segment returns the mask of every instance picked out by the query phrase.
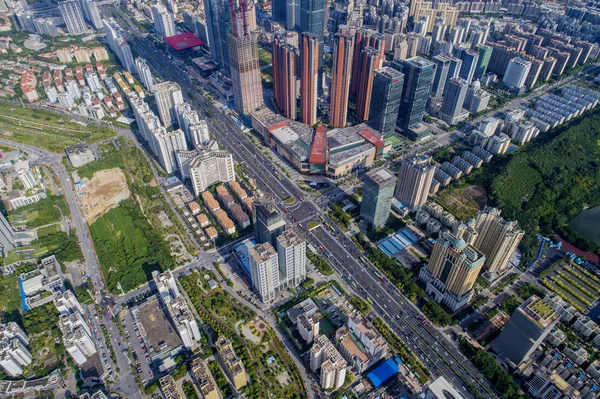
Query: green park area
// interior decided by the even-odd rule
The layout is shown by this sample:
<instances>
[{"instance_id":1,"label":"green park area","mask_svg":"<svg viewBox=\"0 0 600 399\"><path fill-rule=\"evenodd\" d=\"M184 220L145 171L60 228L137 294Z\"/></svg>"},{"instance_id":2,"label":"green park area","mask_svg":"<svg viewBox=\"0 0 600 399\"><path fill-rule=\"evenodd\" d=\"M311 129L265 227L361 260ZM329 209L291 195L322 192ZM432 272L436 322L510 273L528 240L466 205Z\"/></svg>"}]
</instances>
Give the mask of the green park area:
<instances>
[{"instance_id":1,"label":"green park area","mask_svg":"<svg viewBox=\"0 0 600 399\"><path fill-rule=\"evenodd\" d=\"M237 355L241 360L250 378L250 384L243 388L240 393L251 399L255 399L271 397L297 399L306 397L305 389L297 368L273 330L267 325L261 322L256 323L255 314L225 291L220 288L212 289L208 286L208 281L215 278L211 271L201 270L180 278L181 285L193 304L200 318L205 324L214 341L219 337L223 336L230 340ZM222 375L221 371L216 362L209 362L209 368L223 394L231 392L231 388ZM257 335L256 328L257 324L263 324L264 331Z\"/></svg>"},{"instance_id":2,"label":"green park area","mask_svg":"<svg viewBox=\"0 0 600 399\"><path fill-rule=\"evenodd\" d=\"M81 142L91 143L103 140L114 136L114 132L109 129L91 124L86 125L74 122L66 116L43 110L26 107L26 108L10 103L0 102L0 133L1 137L21 143L36 146L55 153L62 153L66 146Z\"/></svg>"},{"instance_id":3,"label":"green park area","mask_svg":"<svg viewBox=\"0 0 600 399\"><path fill-rule=\"evenodd\" d=\"M440 195L436 197L435 201L439 204L446 210L455 216L457 219L465 221L472 218L476 217L479 210L484 208L487 202L487 196L485 191L482 186L468 185L463 187L450 187L443 190Z\"/></svg>"},{"instance_id":4,"label":"green park area","mask_svg":"<svg viewBox=\"0 0 600 399\"><path fill-rule=\"evenodd\" d=\"M584 312L586 308L596 301L600 295L600 278L580 266L565 260L551 269L542 281L545 287L556 293L562 298L580 311Z\"/></svg>"},{"instance_id":5,"label":"green park area","mask_svg":"<svg viewBox=\"0 0 600 399\"><path fill-rule=\"evenodd\" d=\"M272 56L270 52L262 48L258 48L258 53L260 64L261 66L265 66L271 64L272 62Z\"/></svg>"},{"instance_id":6,"label":"green park area","mask_svg":"<svg viewBox=\"0 0 600 399\"><path fill-rule=\"evenodd\" d=\"M12 226L26 226L31 229L59 222L61 221L61 216L69 216L70 214L63 196L54 196L52 195L37 202L8 212L8 219Z\"/></svg>"}]
</instances>

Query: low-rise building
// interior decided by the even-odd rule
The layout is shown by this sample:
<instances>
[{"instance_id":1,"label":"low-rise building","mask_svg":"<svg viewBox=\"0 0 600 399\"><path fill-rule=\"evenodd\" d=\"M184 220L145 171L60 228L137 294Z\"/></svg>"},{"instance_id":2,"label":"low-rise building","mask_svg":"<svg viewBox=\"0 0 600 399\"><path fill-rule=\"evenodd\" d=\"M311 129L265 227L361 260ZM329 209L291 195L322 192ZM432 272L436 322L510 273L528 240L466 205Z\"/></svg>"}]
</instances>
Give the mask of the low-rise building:
<instances>
[{"instance_id":1,"label":"low-rise building","mask_svg":"<svg viewBox=\"0 0 600 399\"><path fill-rule=\"evenodd\" d=\"M67 147L65 151L69 160L71 164L74 168L78 168L83 165L96 160L93 153L87 144L80 143Z\"/></svg>"},{"instance_id":2,"label":"low-rise building","mask_svg":"<svg viewBox=\"0 0 600 399\"><path fill-rule=\"evenodd\" d=\"M165 398L168 399L182 399L181 395L180 395L178 390L177 385L174 379L171 375L167 375L159 379L159 384Z\"/></svg>"},{"instance_id":3,"label":"low-rise building","mask_svg":"<svg viewBox=\"0 0 600 399\"><path fill-rule=\"evenodd\" d=\"M575 322L573 326L574 331L578 334L585 338L589 337L598 330L598 325L592 320L586 316L580 316Z\"/></svg>"},{"instance_id":4,"label":"low-rise building","mask_svg":"<svg viewBox=\"0 0 600 399\"><path fill-rule=\"evenodd\" d=\"M200 358L195 358L192 363L191 370L194 377L195 382L198 388L202 394L204 399L218 399L220 398L218 390L213 378L213 377L205 365L203 360Z\"/></svg>"},{"instance_id":5,"label":"low-rise building","mask_svg":"<svg viewBox=\"0 0 600 399\"><path fill-rule=\"evenodd\" d=\"M235 389L238 390L242 388L248 384L248 376L241 360L237 357L232 344L229 340L224 337L220 337L215 343L218 353L226 367L229 375L234 384Z\"/></svg>"},{"instance_id":6,"label":"low-rise building","mask_svg":"<svg viewBox=\"0 0 600 399\"><path fill-rule=\"evenodd\" d=\"M229 217L225 211L221 209L219 209L215 211L215 217L217 221L223 230L226 234L230 235L236 232L235 224L233 222Z\"/></svg>"},{"instance_id":7,"label":"low-rise building","mask_svg":"<svg viewBox=\"0 0 600 399\"><path fill-rule=\"evenodd\" d=\"M20 275L19 282L21 286L22 295L25 295L24 302L24 310L26 311L46 304L53 301L53 293L62 291L64 281L60 265L54 255L41 260L37 269Z\"/></svg>"}]
</instances>

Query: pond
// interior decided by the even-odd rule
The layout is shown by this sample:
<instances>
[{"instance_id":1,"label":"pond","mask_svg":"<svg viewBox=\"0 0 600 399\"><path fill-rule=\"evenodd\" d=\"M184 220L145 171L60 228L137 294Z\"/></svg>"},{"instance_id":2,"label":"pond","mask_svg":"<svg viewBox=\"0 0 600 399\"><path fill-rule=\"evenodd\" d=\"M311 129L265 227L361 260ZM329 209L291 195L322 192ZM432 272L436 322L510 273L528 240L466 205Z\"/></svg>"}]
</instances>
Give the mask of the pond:
<instances>
[{"instance_id":1,"label":"pond","mask_svg":"<svg viewBox=\"0 0 600 399\"><path fill-rule=\"evenodd\" d=\"M600 206L596 206L585 210L580 213L569 223L571 227L575 229L579 234L595 244L600 245Z\"/></svg>"}]
</instances>

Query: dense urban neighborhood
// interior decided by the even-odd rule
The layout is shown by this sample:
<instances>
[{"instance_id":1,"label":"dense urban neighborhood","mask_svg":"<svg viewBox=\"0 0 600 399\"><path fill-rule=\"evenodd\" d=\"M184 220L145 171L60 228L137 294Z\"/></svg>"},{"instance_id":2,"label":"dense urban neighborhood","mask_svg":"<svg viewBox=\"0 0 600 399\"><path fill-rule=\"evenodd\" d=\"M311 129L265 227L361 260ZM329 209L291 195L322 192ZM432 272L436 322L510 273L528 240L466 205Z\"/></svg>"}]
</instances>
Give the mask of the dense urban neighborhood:
<instances>
[{"instance_id":1,"label":"dense urban neighborhood","mask_svg":"<svg viewBox=\"0 0 600 399\"><path fill-rule=\"evenodd\" d=\"M0 0L0 398L331 399L366 398L397 399L600 399L600 3L595 1L453 0Z\"/></svg>"}]
</instances>

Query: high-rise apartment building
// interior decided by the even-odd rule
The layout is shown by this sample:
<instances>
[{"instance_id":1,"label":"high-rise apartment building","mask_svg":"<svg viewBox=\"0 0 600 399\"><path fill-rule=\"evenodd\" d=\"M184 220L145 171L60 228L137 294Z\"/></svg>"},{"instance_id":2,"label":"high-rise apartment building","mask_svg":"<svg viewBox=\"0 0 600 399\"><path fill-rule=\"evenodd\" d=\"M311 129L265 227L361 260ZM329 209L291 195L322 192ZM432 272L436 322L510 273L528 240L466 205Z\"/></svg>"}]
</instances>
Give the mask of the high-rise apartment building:
<instances>
[{"instance_id":1,"label":"high-rise apartment building","mask_svg":"<svg viewBox=\"0 0 600 399\"><path fill-rule=\"evenodd\" d=\"M515 89L522 89L525 85L527 77L532 65L531 61L521 57L515 57L509 61L506 71L503 78L503 82L510 88Z\"/></svg>"},{"instance_id":2,"label":"high-rise apartment building","mask_svg":"<svg viewBox=\"0 0 600 399\"><path fill-rule=\"evenodd\" d=\"M418 156L414 155L403 159L401 165L399 173L395 196L405 205L409 208L415 208L421 206L426 202L435 170L435 168L431 163L431 158L424 156Z\"/></svg>"},{"instance_id":3,"label":"high-rise apartment building","mask_svg":"<svg viewBox=\"0 0 600 399\"><path fill-rule=\"evenodd\" d=\"M484 210L480 211L474 221L473 226L478 233L473 245L486 256L486 270L492 277L500 274L509 267L509 262L512 255L518 246L524 234L516 222L507 221L502 217L500 209L486 207Z\"/></svg>"},{"instance_id":4,"label":"high-rise apartment building","mask_svg":"<svg viewBox=\"0 0 600 399\"><path fill-rule=\"evenodd\" d=\"M87 32L87 27L84 20L83 13L81 9L80 5L77 0L66 0L58 3L58 6L62 17L65 22L65 24L70 35L79 35L83 34Z\"/></svg>"},{"instance_id":5,"label":"high-rise apartment building","mask_svg":"<svg viewBox=\"0 0 600 399\"><path fill-rule=\"evenodd\" d=\"M346 33L337 33L334 37L334 46L333 61L332 78L330 92L330 102L329 121L332 126L336 128L346 127L349 98L350 85L352 73L353 51L353 35Z\"/></svg>"},{"instance_id":6,"label":"high-rise apartment building","mask_svg":"<svg viewBox=\"0 0 600 399\"><path fill-rule=\"evenodd\" d=\"M421 57L415 57L404 61L396 60L392 61L392 66L404 74L404 84L397 122L397 126L404 130L409 129L422 122L433 80L434 74L434 64L430 61Z\"/></svg>"},{"instance_id":7,"label":"high-rise apartment building","mask_svg":"<svg viewBox=\"0 0 600 399\"><path fill-rule=\"evenodd\" d=\"M29 344L29 338L25 332L14 322L10 322L7 324L0 324L0 368L4 370L10 377L16 377L21 375L24 367L28 366L32 361L32 356L27 348Z\"/></svg>"},{"instance_id":8,"label":"high-rise apartment building","mask_svg":"<svg viewBox=\"0 0 600 399\"><path fill-rule=\"evenodd\" d=\"M295 0L299 2L299 13L300 19L299 23L300 31L304 36L304 32L308 32L316 36L317 44L315 55L317 59L317 88L320 93L322 89L323 59L324 41L325 19L325 0Z\"/></svg>"},{"instance_id":9,"label":"high-rise apartment building","mask_svg":"<svg viewBox=\"0 0 600 399\"><path fill-rule=\"evenodd\" d=\"M272 202L266 201L267 202L254 203L254 210L255 240L259 243L270 243L273 247L277 246L276 238L286 230L286 223L281 214Z\"/></svg>"},{"instance_id":10,"label":"high-rise apartment building","mask_svg":"<svg viewBox=\"0 0 600 399\"><path fill-rule=\"evenodd\" d=\"M6 256L11 249L15 248L16 244L15 239L15 235L14 231L12 227L5 216L0 213L0 252L2 256Z\"/></svg>"},{"instance_id":11,"label":"high-rise apartment building","mask_svg":"<svg viewBox=\"0 0 600 399\"><path fill-rule=\"evenodd\" d=\"M234 161L231 153L227 151L214 148L202 148L198 147L195 151L178 151L177 157L182 176L191 180L196 197L208 187L218 182L228 182L235 181Z\"/></svg>"},{"instance_id":12,"label":"high-rise apartment building","mask_svg":"<svg viewBox=\"0 0 600 399\"><path fill-rule=\"evenodd\" d=\"M427 293L433 296L436 302L445 304L454 312L469 302L472 296L472 288L485 261L485 256L471 245L467 245L463 239L457 238L449 232L442 232L436 241L431 255L428 264L419 271L419 279L427 284L426 289Z\"/></svg>"},{"instance_id":13,"label":"high-rise apartment building","mask_svg":"<svg viewBox=\"0 0 600 399\"><path fill-rule=\"evenodd\" d=\"M103 20L104 30L106 33L106 38L110 48L117 57L123 67L130 73L134 73L135 71L134 59L130 47L124 37L122 28L112 19L108 20Z\"/></svg>"},{"instance_id":14,"label":"high-rise apartment building","mask_svg":"<svg viewBox=\"0 0 600 399\"><path fill-rule=\"evenodd\" d=\"M85 18L93 25L95 29L100 30L103 26L102 20L98 6L97 2L93 0L81 0L80 5L83 12Z\"/></svg>"},{"instance_id":15,"label":"high-rise apartment building","mask_svg":"<svg viewBox=\"0 0 600 399\"><path fill-rule=\"evenodd\" d=\"M383 54L385 46L385 37L374 30L365 28L361 28L356 31L354 38L354 45L352 65L352 73L350 87L350 96L353 97L357 96L359 85L361 81L362 69L362 63L363 59L361 56L362 52L365 48L370 47L377 49Z\"/></svg>"},{"instance_id":16,"label":"high-rise apartment building","mask_svg":"<svg viewBox=\"0 0 600 399\"><path fill-rule=\"evenodd\" d=\"M177 122L176 106L183 103L183 97L181 87L176 82L166 81L154 85L155 93L154 93L160 119L163 124L166 128L173 126L173 124Z\"/></svg>"},{"instance_id":17,"label":"high-rise apartment building","mask_svg":"<svg viewBox=\"0 0 600 399\"><path fill-rule=\"evenodd\" d=\"M445 121L451 125L455 125L462 112L466 94L469 86L468 82L462 78L453 78L448 81L446 93L443 100L442 107L440 111L440 117Z\"/></svg>"},{"instance_id":18,"label":"high-rise apartment building","mask_svg":"<svg viewBox=\"0 0 600 399\"><path fill-rule=\"evenodd\" d=\"M540 298L534 295L516 309L498 337L492 344L493 348L500 357L505 359L516 367L525 360L536 350L551 331L560 321L560 315Z\"/></svg>"},{"instance_id":19,"label":"high-rise apartment building","mask_svg":"<svg viewBox=\"0 0 600 399\"><path fill-rule=\"evenodd\" d=\"M392 136L395 130L404 82L404 75L400 72L390 67L384 67L377 70L373 79L373 85L371 99L371 106L367 123L370 127L379 132L385 137Z\"/></svg>"},{"instance_id":20,"label":"high-rise apartment building","mask_svg":"<svg viewBox=\"0 0 600 399\"><path fill-rule=\"evenodd\" d=\"M155 29L158 35L160 35L163 39L169 37L173 36L177 33L174 21L173 16L166 8L164 5L159 3L152 6L151 10Z\"/></svg>"},{"instance_id":21,"label":"high-rise apartment building","mask_svg":"<svg viewBox=\"0 0 600 399\"><path fill-rule=\"evenodd\" d=\"M187 150L187 145L184 132L180 129L169 131L163 128L154 132L150 145L158 159L159 163L168 174L172 173L175 171L179 170L179 164L176 157L177 152Z\"/></svg>"},{"instance_id":22,"label":"high-rise apartment building","mask_svg":"<svg viewBox=\"0 0 600 399\"><path fill-rule=\"evenodd\" d=\"M311 126L317 124L317 112L318 82L319 68L318 61L319 47L320 45L318 36L309 32L302 32L301 56L300 111L300 122L304 123Z\"/></svg>"},{"instance_id":23,"label":"high-rise apartment building","mask_svg":"<svg viewBox=\"0 0 600 399\"><path fill-rule=\"evenodd\" d=\"M360 211L360 216L368 223L371 228L378 228L382 226L386 223L390 213L394 192L396 182L396 178L387 169L376 169L365 174L362 201Z\"/></svg>"},{"instance_id":24,"label":"high-rise apartment building","mask_svg":"<svg viewBox=\"0 0 600 399\"><path fill-rule=\"evenodd\" d=\"M473 80L477 67L479 58L479 52L463 47L454 47L453 51L453 55L461 60L461 66L459 71L458 76L463 79L469 83Z\"/></svg>"},{"instance_id":25,"label":"high-rise apartment building","mask_svg":"<svg viewBox=\"0 0 600 399\"><path fill-rule=\"evenodd\" d=\"M326 389L336 389L342 386L345 380L347 363L335 347L326 336L321 334L316 336L310 351L310 369L315 372L320 369L320 376L321 388Z\"/></svg>"},{"instance_id":26,"label":"high-rise apartment building","mask_svg":"<svg viewBox=\"0 0 600 399\"><path fill-rule=\"evenodd\" d=\"M360 52L361 62L360 61L361 68L358 77L359 80L356 97L356 113L358 121L364 121L368 119L371 103L371 98L373 86L373 80L376 70L380 69L383 61L383 52L372 47L366 47Z\"/></svg>"},{"instance_id":27,"label":"high-rise apartment building","mask_svg":"<svg viewBox=\"0 0 600 399\"><path fill-rule=\"evenodd\" d=\"M145 59L139 57L135 58L135 65L140 81L146 90L151 93L154 93L154 80L150 69Z\"/></svg>"},{"instance_id":28,"label":"high-rise apartment building","mask_svg":"<svg viewBox=\"0 0 600 399\"><path fill-rule=\"evenodd\" d=\"M280 282L282 288L292 288L296 287L305 280L307 276L306 265L307 261L306 252L306 242L294 229L288 229L277 237L277 249L279 265L279 270L281 275Z\"/></svg>"},{"instance_id":29,"label":"high-rise apartment building","mask_svg":"<svg viewBox=\"0 0 600 399\"><path fill-rule=\"evenodd\" d=\"M250 30L247 9L247 4L248 0L241 0L239 7L235 7L231 1L229 4L231 9L230 13L232 29L228 34L229 57L233 90L235 109L240 114L245 114L253 112L263 104L263 100L258 52L257 33Z\"/></svg>"},{"instance_id":30,"label":"high-rise apartment building","mask_svg":"<svg viewBox=\"0 0 600 399\"><path fill-rule=\"evenodd\" d=\"M259 244L253 247L248 249L251 279L253 288L263 303L269 303L275 299L280 286L279 275L278 254L270 243L268 242L263 244Z\"/></svg>"},{"instance_id":31,"label":"high-rise apartment building","mask_svg":"<svg viewBox=\"0 0 600 399\"><path fill-rule=\"evenodd\" d=\"M273 91L275 102L282 115L289 119L295 120L297 115L297 97L298 75L297 77L299 54L297 48L287 42L287 34L284 30L275 34L273 45Z\"/></svg>"}]
</instances>

